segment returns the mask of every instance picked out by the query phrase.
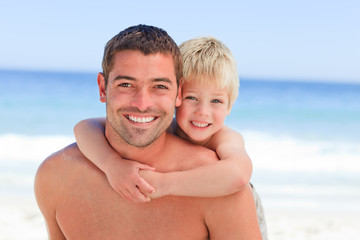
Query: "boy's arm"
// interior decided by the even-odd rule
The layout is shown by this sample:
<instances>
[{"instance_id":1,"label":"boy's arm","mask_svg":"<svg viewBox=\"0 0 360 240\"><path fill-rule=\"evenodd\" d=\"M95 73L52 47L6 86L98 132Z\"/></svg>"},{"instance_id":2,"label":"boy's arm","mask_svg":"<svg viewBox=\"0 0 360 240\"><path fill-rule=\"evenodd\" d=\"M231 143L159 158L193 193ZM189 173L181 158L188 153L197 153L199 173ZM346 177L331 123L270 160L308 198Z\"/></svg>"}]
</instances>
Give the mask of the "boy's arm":
<instances>
[{"instance_id":1,"label":"boy's arm","mask_svg":"<svg viewBox=\"0 0 360 240\"><path fill-rule=\"evenodd\" d=\"M232 176L235 181L235 185L239 190L248 184L252 175L253 166L251 160L246 151L245 146L244 140L241 134L225 126L219 131L215 134L209 143L207 147L214 150L218 155L220 160L227 160L231 164L232 170L229 169L228 174L233 174Z\"/></svg>"},{"instance_id":2,"label":"boy's arm","mask_svg":"<svg viewBox=\"0 0 360 240\"><path fill-rule=\"evenodd\" d=\"M89 119L80 121L74 128L75 137L79 148L84 155L100 169L105 173L113 189L125 199L136 202L144 202L150 199L143 194L138 190L141 189L145 194L153 192L154 188L147 183L139 174L140 169L154 170L154 168L144 164L122 158L117 152L113 150L104 136L105 122L105 118L97 118L95 119Z\"/></svg>"},{"instance_id":3,"label":"boy's arm","mask_svg":"<svg viewBox=\"0 0 360 240\"><path fill-rule=\"evenodd\" d=\"M240 190L248 184L252 173L252 164L250 159L245 150L244 142L242 136L238 133L226 127L214 135L206 147L215 150L221 161L219 161L201 166L190 170L166 173L160 173L145 171L139 171L145 180L155 187L156 191L149 195L152 199L166 195L175 195L201 197L216 197L231 194Z\"/></svg>"}]
</instances>

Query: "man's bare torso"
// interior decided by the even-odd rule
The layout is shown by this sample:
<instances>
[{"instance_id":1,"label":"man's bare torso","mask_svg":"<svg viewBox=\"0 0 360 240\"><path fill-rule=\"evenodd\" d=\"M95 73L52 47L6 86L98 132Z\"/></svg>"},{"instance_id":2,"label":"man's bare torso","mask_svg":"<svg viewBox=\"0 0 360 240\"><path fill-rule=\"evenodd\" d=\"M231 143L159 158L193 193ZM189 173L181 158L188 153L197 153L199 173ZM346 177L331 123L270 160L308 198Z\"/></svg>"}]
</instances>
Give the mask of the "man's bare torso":
<instances>
[{"instance_id":1,"label":"man's bare torso","mask_svg":"<svg viewBox=\"0 0 360 240\"><path fill-rule=\"evenodd\" d=\"M246 188L240 192L227 196L216 198L166 197L153 200L149 203L132 203L123 199L111 188L105 175L81 153L75 143L54 154L44 161L39 168L35 181L35 191L38 203L47 222L49 234L57 239L80 239L93 240L104 239L108 240L115 239L176 239L196 240L209 239L217 240L250 239L260 239L260 232L257 225L255 204L250 188ZM170 171L190 169L200 165L217 161L214 153L205 148L174 139L167 139L166 144L161 152L156 154L156 160L153 165L159 171ZM152 159L155 157L151 153L148 158ZM190 145L193 151L188 151Z\"/></svg>"},{"instance_id":2,"label":"man's bare torso","mask_svg":"<svg viewBox=\"0 0 360 240\"><path fill-rule=\"evenodd\" d=\"M61 166L56 172L57 178L61 179L61 185L53 194L58 194L57 198L56 217L58 223L62 231L65 235L67 239L126 239L208 239L208 231L204 222L204 210L210 199L200 198L176 197L170 196L154 200L148 203L132 203L123 199L110 187L104 174L93 165L88 160L84 158L75 145L52 157L57 160L57 166Z\"/></svg>"}]
</instances>

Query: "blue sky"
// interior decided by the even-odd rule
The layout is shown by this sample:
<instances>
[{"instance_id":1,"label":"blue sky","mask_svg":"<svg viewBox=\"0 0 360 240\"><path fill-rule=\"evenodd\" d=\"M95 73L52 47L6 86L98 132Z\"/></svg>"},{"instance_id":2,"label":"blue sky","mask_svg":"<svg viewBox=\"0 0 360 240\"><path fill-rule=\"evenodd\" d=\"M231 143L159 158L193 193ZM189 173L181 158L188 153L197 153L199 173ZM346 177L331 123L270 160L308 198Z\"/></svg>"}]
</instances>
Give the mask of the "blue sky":
<instances>
[{"instance_id":1,"label":"blue sky","mask_svg":"<svg viewBox=\"0 0 360 240\"><path fill-rule=\"evenodd\" d=\"M108 0L88 1L65 0L61 1L17 0L0 2L0 69L21 69L92 72L99 71L104 45L111 37L128 26L143 23L157 26L166 30L178 44L190 38L202 36L213 36L224 42L232 51L237 60L240 77L296 80L335 81L360 82L360 1L354 0L321 0L267 1L263 0L205 1L168 1L112 1Z\"/></svg>"}]
</instances>

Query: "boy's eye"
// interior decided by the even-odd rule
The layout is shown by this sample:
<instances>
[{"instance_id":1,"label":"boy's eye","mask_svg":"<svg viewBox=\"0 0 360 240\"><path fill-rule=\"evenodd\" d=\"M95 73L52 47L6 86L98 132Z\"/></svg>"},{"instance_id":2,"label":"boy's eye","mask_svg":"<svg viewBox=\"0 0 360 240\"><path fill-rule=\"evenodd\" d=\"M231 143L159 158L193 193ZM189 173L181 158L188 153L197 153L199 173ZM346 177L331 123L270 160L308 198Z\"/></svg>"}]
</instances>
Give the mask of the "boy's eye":
<instances>
[{"instance_id":1,"label":"boy's eye","mask_svg":"<svg viewBox=\"0 0 360 240\"><path fill-rule=\"evenodd\" d=\"M131 87L131 84L129 83L122 83L118 85L118 86L126 88Z\"/></svg>"},{"instance_id":2,"label":"boy's eye","mask_svg":"<svg viewBox=\"0 0 360 240\"><path fill-rule=\"evenodd\" d=\"M214 99L210 102L213 103L222 103L222 101L218 99Z\"/></svg>"},{"instance_id":3,"label":"boy's eye","mask_svg":"<svg viewBox=\"0 0 360 240\"><path fill-rule=\"evenodd\" d=\"M196 98L192 96L188 96L186 97L185 98L185 99L194 100L196 100Z\"/></svg>"}]
</instances>

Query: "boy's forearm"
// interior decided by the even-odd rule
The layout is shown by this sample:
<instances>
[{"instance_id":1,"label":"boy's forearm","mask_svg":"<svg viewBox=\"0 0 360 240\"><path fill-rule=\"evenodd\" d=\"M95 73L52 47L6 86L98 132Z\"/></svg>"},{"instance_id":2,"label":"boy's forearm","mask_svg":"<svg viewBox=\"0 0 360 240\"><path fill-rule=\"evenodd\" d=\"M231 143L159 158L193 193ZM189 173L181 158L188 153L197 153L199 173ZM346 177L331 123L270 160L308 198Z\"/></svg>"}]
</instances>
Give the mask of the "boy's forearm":
<instances>
[{"instance_id":1,"label":"boy's forearm","mask_svg":"<svg viewBox=\"0 0 360 240\"><path fill-rule=\"evenodd\" d=\"M74 128L75 137L79 148L84 155L98 167L103 171L106 172L108 166L113 166L111 162L120 157L110 146L104 135L104 126L97 120L86 120L78 123Z\"/></svg>"},{"instance_id":2,"label":"boy's forearm","mask_svg":"<svg viewBox=\"0 0 360 240\"><path fill-rule=\"evenodd\" d=\"M219 161L215 163L184 171L173 172L165 173L163 177L163 183L161 183L162 190L169 195L189 196L200 197L216 197L228 195L240 190L248 184L247 178L242 178L240 169L231 161L227 160L225 161Z\"/></svg>"}]
</instances>

